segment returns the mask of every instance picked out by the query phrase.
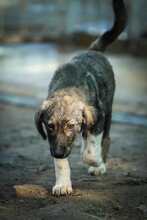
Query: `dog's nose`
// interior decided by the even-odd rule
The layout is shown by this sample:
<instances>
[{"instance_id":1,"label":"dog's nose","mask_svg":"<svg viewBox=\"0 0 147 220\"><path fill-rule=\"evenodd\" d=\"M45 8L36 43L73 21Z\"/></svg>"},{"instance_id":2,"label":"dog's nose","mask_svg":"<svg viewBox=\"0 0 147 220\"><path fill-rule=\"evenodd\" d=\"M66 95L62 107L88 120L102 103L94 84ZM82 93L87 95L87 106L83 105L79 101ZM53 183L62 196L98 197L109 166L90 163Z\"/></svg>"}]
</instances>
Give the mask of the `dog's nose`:
<instances>
[{"instance_id":1,"label":"dog's nose","mask_svg":"<svg viewBox=\"0 0 147 220\"><path fill-rule=\"evenodd\" d=\"M60 158L60 159L64 158L65 154L65 149L62 147L57 147L54 151L54 157L56 158Z\"/></svg>"}]
</instances>

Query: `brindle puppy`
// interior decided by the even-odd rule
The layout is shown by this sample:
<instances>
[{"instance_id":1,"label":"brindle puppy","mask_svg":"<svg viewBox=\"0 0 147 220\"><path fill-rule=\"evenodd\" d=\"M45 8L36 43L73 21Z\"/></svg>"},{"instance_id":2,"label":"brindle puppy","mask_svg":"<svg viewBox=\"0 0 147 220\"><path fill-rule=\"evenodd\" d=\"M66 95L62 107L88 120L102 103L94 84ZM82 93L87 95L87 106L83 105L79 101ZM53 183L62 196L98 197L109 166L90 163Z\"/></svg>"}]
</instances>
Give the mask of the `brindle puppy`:
<instances>
[{"instance_id":1,"label":"brindle puppy","mask_svg":"<svg viewBox=\"0 0 147 220\"><path fill-rule=\"evenodd\" d=\"M71 152L75 138L76 138L79 133L84 138L82 150L84 163L85 162L90 165L89 169L89 173L95 175L106 173L106 165L105 165L110 142L110 137L109 137L111 121L112 106L115 87L115 82L112 68L108 61L100 51L104 51L107 45L114 41L119 34L121 33L125 26L126 20L126 12L123 0L113 0L113 7L115 15L115 21L111 30L103 34L100 40L96 40L91 46L88 51L81 54L75 57L69 62L58 69L55 73L49 87L49 94L46 100L44 101L39 110L35 115L35 120L37 129L44 139L48 138L51 154L54 158L55 168L56 182L52 192L55 195L59 195L70 194L72 191L72 186L70 176L70 169L67 158Z\"/></svg>"}]
</instances>

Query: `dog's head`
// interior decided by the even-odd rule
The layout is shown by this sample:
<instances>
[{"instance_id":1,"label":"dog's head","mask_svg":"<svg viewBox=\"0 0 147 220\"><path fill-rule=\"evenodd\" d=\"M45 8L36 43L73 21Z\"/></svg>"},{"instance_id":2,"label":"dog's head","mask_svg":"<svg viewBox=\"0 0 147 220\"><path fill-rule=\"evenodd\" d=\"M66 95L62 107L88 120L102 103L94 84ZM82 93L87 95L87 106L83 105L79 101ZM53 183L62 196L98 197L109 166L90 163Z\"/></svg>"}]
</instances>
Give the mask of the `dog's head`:
<instances>
[{"instance_id":1,"label":"dog's head","mask_svg":"<svg viewBox=\"0 0 147 220\"><path fill-rule=\"evenodd\" d=\"M48 139L50 146L51 155L56 158L64 158L68 156L70 154L76 135L81 132L86 133L86 131L91 124L94 123L94 117L93 110L87 107L80 101L73 97L66 95L63 96L56 96L48 98L48 100L44 101L41 107L38 112L36 112L35 116L35 120L36 126L39 132L43 138L44 140L48 135Z\"/></svg>"}]
</instances>

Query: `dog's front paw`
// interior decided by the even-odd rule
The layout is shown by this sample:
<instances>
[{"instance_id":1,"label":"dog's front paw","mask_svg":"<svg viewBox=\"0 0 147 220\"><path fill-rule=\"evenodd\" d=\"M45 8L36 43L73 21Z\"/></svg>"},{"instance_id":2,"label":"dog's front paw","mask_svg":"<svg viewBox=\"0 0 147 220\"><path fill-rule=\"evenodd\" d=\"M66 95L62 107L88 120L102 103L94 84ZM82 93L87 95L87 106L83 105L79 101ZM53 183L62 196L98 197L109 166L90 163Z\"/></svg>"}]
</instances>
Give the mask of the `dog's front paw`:
<instances>
[{"instance_id":1,"label":"dog's front paw","mask_svg":"<svg viewBox=\"0 0 147 220\"><path fill-rule=\"evenodd\" d=\"M52 189L52 194L56 196L67 195L71 194L72 192L72 188L71 184L64 184L66 185L60 184L56 184Z\"/></svg>"},{"instance_id":2,"label":"dog's front paw","mask_svg":"<svg viewBox=\"0 0 147 220\"><path fill-rule=\"evenodd\" d=\"M106 171L106 166L103 162L100 166L96 167L90 166L88 170L88 173L91 175L97 176L103 174L105 174L107 170Z\"/></svg>"}]
</instances>

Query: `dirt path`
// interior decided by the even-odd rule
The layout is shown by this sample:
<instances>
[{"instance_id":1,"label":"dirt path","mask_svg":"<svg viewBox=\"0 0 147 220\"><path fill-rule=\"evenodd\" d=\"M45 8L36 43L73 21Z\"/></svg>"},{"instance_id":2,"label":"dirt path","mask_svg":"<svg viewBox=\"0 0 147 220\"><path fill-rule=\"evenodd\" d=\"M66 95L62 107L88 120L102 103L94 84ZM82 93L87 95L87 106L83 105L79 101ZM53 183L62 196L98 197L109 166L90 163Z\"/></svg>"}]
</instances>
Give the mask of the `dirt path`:
<instances>
[{"instance_id":1,"label":"dirt path","mask_svg":"<svg viewBox=\"0 0 147 220\"><path fill-rule=\"evenodd\" d=\"M143 127L131 126L123 124L113 124L112 129L112 144L108 164L108 171L107 175L98 177L92 177L87 174L87 167L81 163L79 152L80 150L78 146L74 148L71 156L72 176L74 190L74 194L68 197L54 198L50 193L52 184L54 183L54 171L52 161L49 155L49 150L47 142L43 142L36 132L33 120L34 110L15 107L8 105L0 105L1 120L0 135L0 220L14 219L25 220L32 220L63 219L80 220L84 219L99 220L146 220L147 218L147 140L147 128ZM13 186L18 184L38 184L45 187L49 192L49 196L44 199L39 199L17 198L13 189Z\"/></svg>"}]
</instances>

